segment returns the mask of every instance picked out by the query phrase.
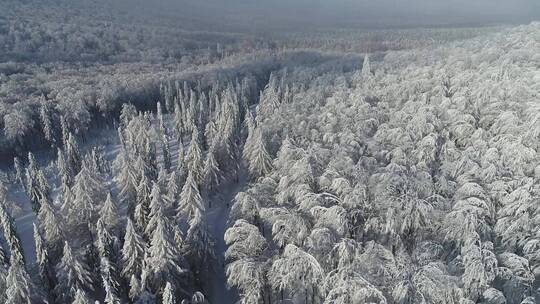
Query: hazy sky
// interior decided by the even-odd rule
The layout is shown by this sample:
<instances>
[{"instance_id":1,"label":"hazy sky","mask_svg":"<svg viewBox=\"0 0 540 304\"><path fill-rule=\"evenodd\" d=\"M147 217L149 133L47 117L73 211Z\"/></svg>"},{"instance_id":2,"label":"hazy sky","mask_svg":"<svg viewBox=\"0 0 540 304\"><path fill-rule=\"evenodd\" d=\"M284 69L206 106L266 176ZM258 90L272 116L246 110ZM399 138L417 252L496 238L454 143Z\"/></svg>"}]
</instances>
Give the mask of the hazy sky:
<instances>
[{"instance_id":1,"label":"hazy sky","mask_svg":"<svg viewBox=\"0 0 540 304\"><path fill-rule=\"evenodd\" d=\"M192 19L201 18L208 24L219 27L222 23L234 27L247 30L282 29L306 29L324 27L389 27L431 25L473 25L511 22L516 23L527 23L533 20L540 20L540 0L123 0L131 4L138 3L144 6L151 4L152 9L160 9L170 16L175 14L173 8Z\"/></svg>"}]
</instances>

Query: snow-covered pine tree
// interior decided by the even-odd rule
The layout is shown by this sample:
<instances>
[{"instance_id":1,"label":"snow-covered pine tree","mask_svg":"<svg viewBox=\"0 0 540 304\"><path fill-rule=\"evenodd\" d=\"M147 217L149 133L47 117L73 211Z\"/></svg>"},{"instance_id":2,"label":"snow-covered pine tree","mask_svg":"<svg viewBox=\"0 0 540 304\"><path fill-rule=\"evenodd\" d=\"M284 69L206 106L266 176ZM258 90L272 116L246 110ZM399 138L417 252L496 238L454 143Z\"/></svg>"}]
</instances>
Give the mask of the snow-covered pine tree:
<instances>
[{"instance_id":1,"label":"snow-covered pine tree","mask_svg":"<svg viewBox=\"0 0 540 304\"><path fill-rule=\"evenodd\" d=\"M65 241L64 245L63 256L60 262L56 267L56 274L58 281L55 291L59 301L66 303L70 302L75 296L76 290L87 290L89 291L93 289L91 276L87 268L74 254L69 244Z\"/></svg>"},{"instance_id":2,"label":"snow-covered pine tree","mask_svg":"<svg viewBox=\"0 0 540 304\"><path fill-rule=\"evenodd\" d=\"M78 144L74 136L69 132L67 139L66 145L64 148L66 159L66 164L69 172L74 175L74 176L78 174L81 169L82 163L83 162Z\"/></svg>"},{"instance_id":3,"label":"snow-covered pine tree","mask_svg":"<svg viewBox=\"0 0 540 304\"><path fill-rule=\"evenodd\" d=\"M168 181L168 175L167 170L163 167L165 166L160 166L160 167L157 180L156 181L162 192L165 191Z\"/></svg>"},{"instance_id":4,"label":"snow-covered pine tree","mask_svg":"<svg viewBox=\"0 0 540 304\"><path fill-rule=\"evenodd\" d=\"M134 219L136 226L139 230L144 232L148 223L148 218L150 210L151 194L151 187L150 180L144 174L137 188L137 203L134 214Z\"/></svg>"},{"instance_id":5,"label":"snow-covered pine tree","mask_svg":"<svg viewBox=\"0 0 540 304\"><path fill-rule=\"evenodd\" d=\"M177 165L175 170L177 179L178 181L178 186L181 188L184 184L187 177L188 171L188 170L185 158L184 150L185 150L183 145L179 144L178 150L177 161Z\"/></svg>"},{"instance_id":6,"label":"snow-covered pine tree","mask_svg":"<svg viewBox=\"0 0 540 304\"><path fill-rule=\"evenodd\" d=\"M182 107L177 104L175 104L174 114L173 118L174 126L174 131L176 132L178 141L182 142L181 138L183 137L185 129L183 120L183 116L181 108Z\"/></svg>"},{"instance_id":7,"label":"snow-covered pine tree","mask_svg":"<svg viewBox=\"0 0 540 304\"><path fill-rule=\"evenodd\" d=\"M5 304L29 304L33 303L32 299L33 295L33 285L31 280L26 270L24 264L20 260L12 258L6 279L6 284L7 288L5 291L6 295L6 299Z\"/></svg>"},{"instance_id":8,"label":"snow-covered pine tree","mask_svg":"<svg viewBox=\"0 0 540 304\"><path fill-rule=\"evenodd\" d=\"M369 56L369 54L366 54L364 57L362 68L362 76L366 79L368 79L373 76L372 74L370 61Z\"/></svg>"},{"instance_id":9,"label":"snow-covered pine tree","mask_svg":"<svg viewBox=\"0 0 540 304\"><path fill-rule=\"evenodd\" d=\"M72 304L94 304L91 299L87 296L87 294L84 290L80 289L78 289L75 294L74 300L73 300Z\"/></svg>"},{"instance_id":10,"label":"snow-covered pine tree","mask_svg":"<svg viewBox=\"0 0 540 304\"><path fill-rule=\"evenodd\" d=\"M72 184L74 176L68 170L68 169L65 158L64 152L59 148L58 147L57 154L57 158L56 163L58 175L60 177L62 188L62 190L63 194L66 190L66 189L72 186Z\"/></svg>"},{"instance_id":11,"label":"snow-covered pine tree","mask_svg":"<svg viewBox=\"0 0 540 304\"><path fill-rule=\"evenodd\" d=\"M162 151L163 165L168 172L170 170L172 165L171 154L170 150L169 137L166 131L165 132L162 136L161 143Z\"/></svg>"},{"instance_id":12,"label":"snow-covered pine tree","mask_svg":"<svg viewBox=\"0 0 540 304\"><path fill-rule=\"evenodd\" d=\"M273 167L272 164L272 158L268 152L266 148L266 144L264 140L262 132L259 128L255 128L254 134L251 138L253 141L253 143L249 145L254 149L250 152L248 152L248 167L252 178L257 178L265 175L271 171Z\"/></svg>"},{"instance_id":13,"label":"snow-covered pine tree","mask_svg":"<svg viewBox=\"0 0 540 304\"><path fill-rule=\"evenodd\" d=\"M119 197L123 205L127 205L128 215L132 216L134 212L136 204L137 193L138 179L138 174L126 150L122 148L122 150L117 157L114 163L115 167L119 168L119 172L115 177L115 181L117 185L120 190Z\"/></svg>"},{"instance_id":14,"label":"snow-covered pine tree","mask_svg":"<svg viewBox=\"0 0 540 304\"><path fill-rule=\"evenodd\" d=\"M20 160L18 157L14 157L14 162L13 160L14 165L15 177L15 181L17 181L25 190L25 183L23 179L23 168Z\"/></svg>"},{"instance_id":15,"label":"snow-covered pine tree","mask_svg":"<svg viewBox=\"0 0 540 304\"><path fill-rule=\"evenodd\" d=\"M69 209L67 218L70 222L70 226L80 231L78 232L85 231L87 227L87 223L94 222L96 219L100 204L106 193L103 184L103 182L96 172L92 172L88 166L87 162L83 162L80 172L76 175L72 191L73 191L73 201Z\"/></svg>"},{"instance_id":16,"label":"snow-covered pine tree","mask_svg":"<svg viewBox=\"0 0 540 304\"><path fill-rule=\"evenodd\" d=\"M182 185L179 185L179 183L176 170L175 172L174 170L169 176L169 178L167 182L165 200L166 202L165 211L168 216L172 214L175 210L177 201L178 200L181 188Z\"/></svg>"},{"instance_id":17,"label":"snow-covered pine tree","mask_svg":"<svg viewBox=\"0 0 540 304\"><path fill-rule=\"evenodd\" d=\"M48 251L47 247L39 230L36 224L34 222L33 226L34 230L34 237L36 256L36 263L38 267L40 279L41 279L43 291L44 291L48 300L52 302L54 301L54 289L56 285L56 280L53 263L50 260Z\"/></svg>"},{"instance_id":18,"label":"snow-covered pine tree","mask_svg":"<svg viewBox=\"0 0 540 304\"><path fill-rule=\"evenodd\" d=\"M172 286L170 282L167 282L163 291L162 298L162 304L176 304L176 301L174 293Z\"/></svg>"},{"instance_id":19,"label":"snow-covered pine tree","mask_svg":"<svg viewBox=\"0 0 540 304\"><path fill-rule=\"evenodd\" d=\"M122 268L121 275L127 280L131 280L133 275L136 278L140 277L141 272L143 265L145 246L144 242L142 238L137 232L134 227L132 222L129 218L127 221L126 229L122 251L122 255L121 260Z\"/></svg>"},{"instance_id":20,"label":"snow-covered pine tree","mask_svg":"<svg viewBox=\"0 0 540 304\"><path fill-rule=\"evenodd\" d=\"M2 202L0 202L0 223L1 223L5 239L9 248L10 254L10 259L11 263L16 262L24 267L25 261L24 254L19 236L16 231L13 219L8 213L5 200Z\"/></svg>"},{"instance_id":21,"label":"snow-covered pine tree","mask_svg":"<svg viewBox=\"0 0 540 304\"><path fill-rule=\"evenodd\" d=\"M113 262L111 262L110 258L106 256L100 256L100 268L101 280L103 288L105 292L105 303L110 304L120 304L119 289L120 285L117 274L117 269Z\"/></svg>"},{"instance_id":22,"label":"snow-covered pine tree","mask_svg":"<svg viewBox=\"0 0 540 304\"><path fill-rule=\"evenodd\" d=\"M118 230L119 218L118 208L116 204L112 197L111 193L109 192L105 201L100 211L100 218L108 231L110 231L115 236Z\"/></svg>"},{"instance_id":23,"label":"snow-covered pine tree","mask_svg":"<svg viewBox=\"0 0 540 304\"><path fill-rule=\"evenodd\" d=\"M45 102L41 104L40 111L40 118L41 126L45 139L54 145L55 141L53 123L52 119L51 110L48 103Z\"/></svg>"},{"instance_id":24,"label":"snow-covered pine tree","mask_svg":"<svg viewBox=\"0 0 540 304\"><path fill-rule=\"evenodd\" d=\"M165 204L164 199L161 193L161 189L157 183L154 183L152 187L151 198L149 217L149 220L145 230L145 234L150 238L151 235L157 224L158 219L165 216L164 208Z\"/></svg>"},{"instance_id":25,"label":"snow-covered pine tree","mask_svg":"<svg viewBox=\"0 0 540 304\"><path fill-rule=\"evenodd\" d=\"M157 292L167 281L174 282L179 282L179 276L187 271L181 267L182 257L174 242L172 231L164 215L158 213L156 216L156 226L153 232L150 243L145 256L145 264L142 272L141 285L141 289L148 289Z\"/></svg>"},{"instance_id":26,"label":"snow-covered pine tree","mask_svg":"<svg viewBox=\"0 0 540 304\"><path fill-rule=\"evenodd\" d=\"M36 214L39 210L39 200L41 195L40 190L38 178L39 169L37 166L36 160L30 151L28 154L28 165L25 171L25 189L28 196L32 205L32 209Z\"/></svg>"},{"instance_id":27,"label":"snow-covered pine tree","mask_svg":"<svg viewBox=\"0 0 540 304\"><path fill-rule=\"evenodd\" d=\"M209 193L216 191L220 184L223 179L223 176L215 157L215 147L213 144L207 153L207 157L204 164L203 175L203 183L205 187Z\"/></svg>"},{"instance_id":28,"label":"snow-covered pine tree","mask_svg":"<svg viewBox=\"0 0 540 304\"><path fill-rule=\"evenodd\" d=\"M208 225L204 216L204 209L199 209L195 208L189 223L189 228L187 234L187 249L189 257L195 276L195 280L202 280L201 276L209 270L209 265L211 265L211 260L215 258L214 251L214 241L210 234Z\"/></svg>"},{"instance_id":29,"label":"snow-covered pine tree","mask_svg":"<svg viewBox=\"0 0 540 304\"><path fill-rule=\"evenodd\" d=\"M48 251L49 251L51 257L54 260L59 257L62 251L62 247L64 238L62 229L61 228L59 220L50 202L46 198L41 201L41 208L37 217L39 221L40 227L43 229Z\"/></svg>"},{"instance_id":30,"label":"snow-covered pine tree","mask_svg":"<svg viewBox=\"0 0 540 304\"><path fill-rule=\"evenodd\" d=\"M205 210L204 204L194 177L191 171L190 171L187 179L183 187L180 195L180 199L177 211L177 217L180 219L191 219L196 210Z\"/></svg>"},{"instance_id":31,"label":"snow-covered pine tree","mask_svg":"<svg viewBox=\"0 0 540 304\"><path fill-rule=\"evenodd\" d=\"M188 171L192 174L197 184L201 182L202 178L203 163L201 145L200 145L198 129L194 128L192 134L191 141L187 153L186 158L186 162Z\"/></svg>"}]
</instances>

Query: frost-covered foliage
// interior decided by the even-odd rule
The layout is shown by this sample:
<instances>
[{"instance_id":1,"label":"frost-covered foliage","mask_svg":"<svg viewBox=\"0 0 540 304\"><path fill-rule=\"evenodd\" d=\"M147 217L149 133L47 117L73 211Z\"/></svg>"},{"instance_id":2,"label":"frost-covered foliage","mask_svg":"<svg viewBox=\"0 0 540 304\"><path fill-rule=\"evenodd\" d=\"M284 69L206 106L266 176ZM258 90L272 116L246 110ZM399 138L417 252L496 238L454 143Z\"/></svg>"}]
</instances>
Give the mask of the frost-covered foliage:
<instances>
[{"instance_id":1,"label":"frost-covered foliage","mask_svg":"<svg viewBox=\"0 0 540 304\"><path fill-rule=\"evenodd\" d=\"M311 70L291 69L274 72L262 94L255 118L245 122L248 130L244 154L253 182L236 196L229 228L226 234L229 284L239 289L242 303L294 302L300 303L528 303L538 296L539 276L538 203L540 193L538 185L540 160L538 156L540 75L537 70L540 58L539 23L535 23L479 38L411 51L388 52L382 60L366 60L355 73L327 70L320 66Z\"/></svg>"},{"instance_id":2,"label":"frost-covered foliage","mask_svg":"<svg viewBox=\"0 0 540 304\"><path fill-rule=\"evenodd\" d=\"M485 29L379 32L386 39L346 44L340 50L417 49L368 54L323 53L312 49L339 49L349 32L325 42L308 36L278 36L273 44L228 33L191 33L154 25L131 28L127 22L97 30L104 22L90 23L77 12L71 20L59 22L60 13L52 13L46 30L32 21L41 5L26 11L13 3L0 20L1 55L17 62L0 64L0 154L17 154L13 172L0 182L0 302L13 303L215 303L226 300L219 288L228 285L240 304L292 303L296 304L533 303L540 295L540 243L539 220L540 136L539 77L540 25L535 23L477 37ZM45 166L42 158L28 152L44 144L54 149L55 159ZM91 135L104 124L105 138ZM14 208L16 200L25 201L22 211ZM30 242L20 236L33 232ZM373 37L363 32L354 37ZM464 37L477 38L449 43Z\"/></svg>"}]
</instances>

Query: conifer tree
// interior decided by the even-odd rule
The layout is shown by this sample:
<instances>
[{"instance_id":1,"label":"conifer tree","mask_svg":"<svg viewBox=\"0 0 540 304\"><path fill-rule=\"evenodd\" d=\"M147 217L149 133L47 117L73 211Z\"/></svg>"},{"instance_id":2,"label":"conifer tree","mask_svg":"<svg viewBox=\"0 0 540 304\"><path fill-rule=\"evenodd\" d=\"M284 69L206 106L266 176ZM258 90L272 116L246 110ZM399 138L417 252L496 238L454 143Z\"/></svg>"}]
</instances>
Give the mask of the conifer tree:
<instances>
[{"instance_id":1,"label":"conifer tree","mask_svg":"<svg viewBox=\"0 0 540 304\"><path fill-rule=\"evenodd\" d=\"M51 115L50 110L47 103L42 103L42 105L40 108L40 118L42 130L45 138L49 142L54 144L55 141L54 134L53 124Z\"/></svg>"},{"instance_id":2,"label":"conifer tree","mask_svg":"<svg viewBox=\"0 0 540 304\"><path fill-rule=\"evenodd\" d=\"M24 267L25 263L24 254L21 243L20 239L15 229L13 218L9 215L7 211L6 202L4 201L0 203L0 222L2 226L4 237L8 245L11 256L10 263L16 262Z\"/></svg>"},{"instance_id":3,"label":"conifer tree","mask_svg":"<svg viewBox=\"0 0 540 304\"><path fill-rule=\"evenodd\" d=\"M371 77L372 75L371 67L370 62L369 56L367 53L364 58L363 64L362 67L362 76L366 78L366 79Z\"/></svg>"},{"instance_id":4,"label":"conifer tree","mask_svg":"<svg viewBox=\"0 0 540 304\"><path fill-rule=\"evenodd\" d=\"M148 218L150 210L151 193L150 182L148 178L144 174L137 188L137 205L135 209L134 218L135 223L137 227L140 231L144 231L148 222Z\"/></svg>"},{"instance_id":5,"label":"conifer tree","mask_svg":"<svg viewBox=\"0 0 540 304\"><path fill-rule=\"evenodd\" d=\"M69 172L74 176L78 174L81 168L82 164L82 159L79 147L77 142L74 136L69 132L67 139L66 145L64 148L66 158L66 162L67 166Z\"/></svg>"},{"instance_id":6,"label":"conifer tree","mask_svg":"<svg viewBox=\"0 0 540 304\"><path fill-rule=\"evenodd\" d=\"M162 148L163 166L164 166L166 170L170 170L171 166L171 156L169 140L169 137L165 132L162 136Z\"/></svg>"},{"instance_id":7,"label":"conifer tree","mask_svg":"<svg viewBox=\"0 0 540 304\"><path fill-rule=\"evenodd\" d=\"M177 216L180 218L185 218L189 219L192 217L196 210L204 210L204 204L197 185L194 178L190 170L187 179L181 191L179 205L177 211Z\"/></svg>"},{"instance_id":8,"label":"conifer tree","mask_svg":"<svg viewBox=\"0 0 540 304\"><path fill-rule=\"evenodd\" d=\"M162 297L162 303L165 304L176 304L176 300L174 294L174 290L173 292L172 286L170 282L167 282L164 289Z\"/></svg>"},{"instance_id":9,"label":"conifer tree","mask_svg":"<svg viewBox=\"0 0 540 304\"><path fill-rule=\"evenodd\" d=\"M92 290L92 280L86 265L85 265L74 255L67 241L64 244L63 256L60 262L56 267L56 271L58 282L55 290L59 301L63 301L63 303L69 303L75 296L77 290Z\"/></svg>"},{"instance_id":10,"label":"conifer tree","mask_svg":"<svg viewBox=\"0 0 540 304\"><path fill-rule=\"evenodd\" d=\"M64 152L60 149L58 149L57 155L57 159L56 163L59 177L60 177L62 186L62 190L65 192L66 188L71 187L73 180L74 177L71 172L69 172L66 162Z\"/></svg>"},{"instance_id":11,"label":"conifer tree","mask_svg":"<svg viewBox=\"0 0 540 304\"><path fill-rule=\"evenodd\" d=\"M6 299L5 304L32 304L32 283L30 278L24 266L20 260L15 259L11 259L11 265L10 265L6 279L6 284L7 288L5 291L6 295Z\"/></svg>"},{"instance_id":12,"label":"conifer tree","mask_svg":"<svg viewBox=\"0 0 540 304\"><path fill-rule=\"evenodd\" d=\"M72 303L73 304L93 304L93 303L90 298L89 299L85 291L81 289L78 289L75 294L75 297Z\"/></svg>"},{"instance_id":13,"label":"conifer tree","mask_svg":"<svg viewBox=\"0 0 540 304\"><path fill-rule=\"evenodd\" d=\"M64 237L58 218L53 208L48 199L43 199L41 204L41 208L38 217L39 222L44 232L44 235L50 255L54 260L59 256L62 250L63 241Z\"/></svg>"},{"instance_id":14,"label":"conifer tree","mask_svg":"<svg viewBox=\"0 0 540 304\"><path fill-rule=\"evenodd\" d=\"M181 256L177 247L175 246L171 229L168 224L166 219L163 215L158 213L156 221L156 225L151 238L150 245L146 253L145 264L142 274L141 283L141 287L156 291L168 281L177 281L180 274L186 271L180 266L181 260Z\"/></svg>"},{"instance_id":15,"label":"conifer tree","mask_svg":"<svg viewBox=\"0 0 540 304\"><path fill-rule=\"evenodd\" d=\"M216 191L218 187L223 179L221 171L217 162L215 158L215 148L214 144L210 149L207 155L204 166L203 175L203 181L206 189L210 192Z\"/></svg>"},{"instance_id":16,"label":"conifer tree","mask_svg":"<svg viewBox=\"0 0 540 304\"><path fill-rule=\"evenodd\" d=\"M56 283L56 278L54 272L53 265L50 260L48 250L46 245L42 237L36 224L34 222L33 226L34 230L34 237L36 252L36 263L38 267L40 279L43 284L43 288L46 294L49 301L54 302L54 297L53 293Z\"/></svg>"},{"instance_id":17,"label":"conifer tree","mask_svg":"<svg viewBox=\"0 0 540 304\"><path fill-rule=\"evenodd\" d=\"M166 214L169 215L175 210L176 203L179 197L179 193L181 189L178 180L176 171L172 171L170 175L167 183L166 190L166 194L164 199L166 203L165 210Z\"/></svg>"},{"instance_id":18,"label":"conifer tree","mask_svg":"<svg viewBox=\"0 0 540 304\"><path fill-rule=\"evenodd\" d=\"M128 215L132 216L135 209L136 203L137 193L138 179L138 175L132 162L128 154L125 150L122 150L115 161L117 166L121 169L118 175L114 178L120 190L119 197L123 205L127 205Z\"/></svg>"},{"instance_id":19,"label":"conifer tree","mask_svg":"<svg viewBox=\"0 0 540 304\"><path fill-rule=\"evenodd\" d=\"M95 222L99 205L105 194L103 183L97 173L91 171L86 162L84 161L80 171L76 176L72 191L74 196L72 207L68 212L68 218L71 222L71 226L80 228L84 225L86 229L86 223Z\"/></svg>"},{"instance_id":20,"label":"conifer tree","mask_svg":"<svg viewBox=\"0 0 540 304\"><path fill-rule=\"evenodd\" d=\"M103 222L106 227L111 233L116 234L118 226L119 213L115 202L112 198L111 192L108 192L105 202L101 208L100 213L100 218Z\"/></svg>"},{"instance_id":21,"label":"conifer tree","mask_svg":"<svg viewBox=\"0 0 540 304\"><path fill-rule=\"evenodd\" d=\"M142 238L137 232L134 228L132 221L128 218L122 251L121 261L122 263L122 268L121 275L127 280L132 280L132 275L136 278L140 276L143 265L143 262L145 246L144 242Z\"/></svg>"},{"instance_id":22,"label":"conifer tree","mask_svg":"<svg viewBox=\"0 0 540 304\"><path fill-rule=\"evenodd\" d=\"M191 140L186 157L187 170L192 174L196 182L198 183L202 180L203 161L202 156L202 152L199 140L198 130L195 128L192 133L192 137Z\"/></svg>"},{"instance_id":23,"label":"conifer tree","mask_svg":"<svg viewBox=\"0 0 540 304\"><path fill-rule=\"evenodd\" d=\"M265 175L272 170L272 159L266 148L262 133L260 129L256 127L255 133L251 139L253 142L252 147L253 151L248 151L248 165L250 174L253 178L257 178Z\"/></svg>"},{"instance_id":24,"label":"conifer tree","mask_svg":"<svg viewBox=\"0 0 540 304\"><path fill-rule=\"evenodd\" d=\"M208 265L210 265L211 260L214 256L214 242L211 236L203 212L205 211L200 209L195 209L194 213L189 222L189 227L187 235L188 252L191 260L191 264L194 269L195 275L199 280L202 272L208 270Z\"/></svg>"},{"instance_id":25,"label":"conifer tree","mask_svg":"<svg viewBox=\"0 0 540 304\"><path fill-rule=\"evenodd\" d=\"M22 165L19 158L18 157L14 157L14 165L15 175L15 179L25 190L25 183L23 179L23 172Z\"/></svg>"},{"instance_id":26,"label":"conifer tree","mask_svg":"<svg viewBox=\"0 0 540 304\"><path fill-rule=\"evenodd\" d=\"M120 286L117 275L117 269L116 267L109 257L101 255L100 260L100 271L102 283L103 288L105 292L105 303L112 304L120 304L119 291Z\"/></svg>"},{"instance_id":27,"label":"conifer tree","mask_svg":"<svg viewBox=\"0 0 540 304\"><path fill-rule=\"evenodd\" d=\"M145 234L150 237L157 224L157 222L160 217L164 217L165 211L164 213L164 208L165 204L163 199L159 185L154 182L152 190L150 207L149 220L145 230Z\"/></svg>"}]
</instances>

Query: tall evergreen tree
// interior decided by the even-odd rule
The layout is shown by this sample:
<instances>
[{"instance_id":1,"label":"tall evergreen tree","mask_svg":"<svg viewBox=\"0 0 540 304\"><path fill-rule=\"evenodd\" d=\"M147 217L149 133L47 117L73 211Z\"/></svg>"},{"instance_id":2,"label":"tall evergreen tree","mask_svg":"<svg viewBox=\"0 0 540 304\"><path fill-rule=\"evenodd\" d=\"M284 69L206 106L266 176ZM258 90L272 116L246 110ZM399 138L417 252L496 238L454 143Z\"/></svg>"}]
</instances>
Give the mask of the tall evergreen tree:
<instances>
[{"instance_id":1,"label":"tall evergreen tree","mask_svg":"<svg viewBox=\"0 0 540 304\"><path fill-rule=\"evenodd\" d=\"M176 304L176 301L174 293L172 286L170 282L167 282L163 291L162 298L162 304Z\"/></svg>"},{"instance_id":2,"label":"tall evergreen tree","mask_svg":"<svg viewBox=\"0 0 540 304\"><path fill-rule=\"evenodd\" d=\"M6 295L6 299L5 304L30 304L33 302L32 299L32 283L30 278L24 266L20 260L15 259L11 259L11 264L8 271L8 274L6 278L6 284L7 288L5 291Z\"/></svg>"},{"instance_id":3,"label":"tall evergreen tree","mask_svg":"<svg viewBox=\"0 0 540 304\"><path fill-rule=\"evenodd\" d=\"M52 263L49 258L49 253L47 247L39 230L36 224L34 222L33 226L34 230L34 239L36 251L36 263L38 267L39 273L40 278L42 283L42 287L47 296L47 298L50 302L54 302L54 290L56 283L56 279Z\"/></svg>"},{"instance_id":4,"label":"tall evergreen tree","mask_svg":"<svg viewBox=\"0 0 540 304\"><path fill-rule=\"evenodd\" d=\"M119 215L118 210L115 202L112 197L111 193L109 192L105 201L105 202L101 208L100 213L100 218L103 222L107 229L115 236L118 229Z\"/></svg>"},{"instance_id":5,"label":"tall evergreen tree","mask_svg":"<svg viewBox=\"0 0 540 304\"><path fill-rule=\"evenodd\" d=\"M209 151L206 158L204 166L203 175L203 183L205 187L210 193L215 191L218 187L223 179L223 175L215 158L215 149L213 145Z\"/></svg>"},{"instance_id":6,"label":"tall evergreen tree","mask_svg":"<svg viewBox=\"0 0 540 304\"><path fill-rule=\"evenodd\" d=\"M75 294L75 297L72 303L73 304L93 304L92 300L88 297L85 291L81 289L78 289Z\"/></svg>"},{"instance_id":7,"label":"tall evergreen tree","mask_svg":"<svg viewBox=\"0 0 540 304\"><path fill-rule=\"evenodd\" d=\"M64 236L57 216L53 208L48 199L43 199L41 204L41 208L39 213L38 218L40 225L44 232L44 235L50 255L55 261L57 257L59 257L62 251Z\"/></svg>"},{"instance_id":8,"label":"tall evergreen tree","mask_svg":"<svg viewBox=\"0 0 540 304\"><path fill-rule=\"evenodd\" d=\"M0 203L0 222L2 226L4 237L6 241L10 251L11 263L14 261L24 267L25 263L24 253L22 247L20 239L16 231L14 224L13 218L9 215L7 211L6 202L4 201Z\"/></svg>"},{"instance_id":9,"label":"tall evergreen tree","mask_svg":"<svg viewBox=\"0 0 540 304\"><path fill-rule=\"evenodd\" d=\"M128 215L132 216L136 206L137 193L138 179L138 174L127 152L123 149L115 161L116 166L121 169L116 176L115 181L120 189L119 198L123 205L127 205L128 211Z\"/></svg>"},{"instance_id":10,"label":"tall evergreen tree","mask_svg":"<svg viewBox=\"0 0 540 304\"><path fill-rule=\"evenodd\" d=\"M144 174L137 188L137 205L135 209L134 218L135 223L137 227L140 231L144 231L148 222L148 218L150 210L151 194L151 186L150 181Z\"/></svg>"},{"instance_id":11,"label":"tall evergreen tree","mask_svg":"<svg viewBox=\"0 0 540 304\"><path fill-rule=\"evenodd\" d=\"M76 176L72 191L74 196L72 206L68 212L68 218L71 222L71 226L78 229L82 228L86 229L86 224L95 221L97 216L97 212L101 201L104 197L105 193L102 181L96 172L92 172L85 161L84 161L80 171Z\"/></svg>"},{"instance_id":12,"label":"tall evergreen tree","mask_svg":"<svg viewBox=\"0 0 540 304\"><path fill-rule=\"evenodd\" d=\"M157 224L158 219L165 216L164 209L165 205L163 197L162 197L160 188L158 184L154 183L152 188L150 208L149 219L148 223L145 230L145 234L150 237Z\"/></svg>"},{"instance_id":13,"label":"tall evergreen tree","mask_svg":"<svg viewBox=\"0 0 540 304\"><path fill-rule=\"evenodd\" d=\"M153 232L149 248L146 253L145 264L142 274L141 283L142 289L147 288L155 292L168 281L177 282L181 274L185 272L181 266L181 256L179 251L174 242L172 232L165 217L161 214L157 214L156 227Z\"/></svg>"},{"instance_id":14,"label":"tall evergreen tree","mask_svg":"<svg viewBox=\"0 0 540 304\"><path fill-rule=\"evenodd\" d=\"M184 218L189 219L192 217L196 210L204 210L204 204L197 185L193 175L190 170L188 177L180 195L180 199L179 204L177 211L177 216L180 218Z\"/></svg>"},{"instance_id":15,"label":"tall evergreen tree","mask_svg":"<svg viewBox=\"0 0 540 304\"><path fill-rule=\"evenodd\" d=\"M248 152L248 165L251 177L257 178L265 175L271 171L272 167L272 159L266 148L262 132L259 128L255 128L255 133L251 139L249 139L254 141L251 145L253 150L250 152Z\"/></svg>"},{"instance_id":16,"label":"tall evergreen tree","mask_svg":"<svg viewBox=\"0 0 540 304\"><path fill-rule=\"evenodd\" d=\"M134 276L135 278L140 277L143 265L145 246L144 242L142 238L137 232L134 228L132 221L128 218L122 251L122 255L121 259L122 263L122 269L121 274L125 279L129 281Z\"/></svg>"},{"instance_id":17,"label":"tall evergreen tree","mask_svg":"<svg viewBox=\"0 0 540 304\"><path fill-rule=\"evenodd\" d=\"M56 267L56 271L58 283L55 289L58 299L64 303L67 303L75 297L77 290L92 290L92 281L91 276L86 266L74 255L67 241L64 244L64 254L60 262Z\"/></svg>"},{"instance_id":18,"label":"tall evergreen tree","mask_svg":"<svg viewBox=\"0 0 540 304\"><path fill-rule=\"evenodd\" d=\"M200 143L198 130L195 128L192 133L191 141L187 153L186 158L186 162L188 171L192 174L194 178L197 183L201 182L202 176L203 165L202 152Z\"/></svg>"}]
</instances>

